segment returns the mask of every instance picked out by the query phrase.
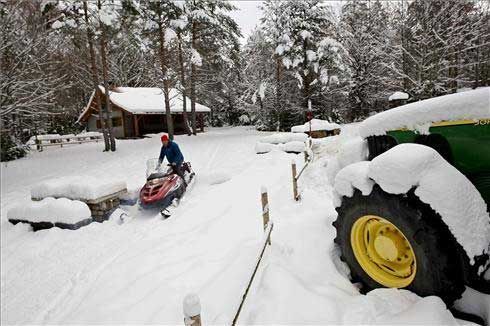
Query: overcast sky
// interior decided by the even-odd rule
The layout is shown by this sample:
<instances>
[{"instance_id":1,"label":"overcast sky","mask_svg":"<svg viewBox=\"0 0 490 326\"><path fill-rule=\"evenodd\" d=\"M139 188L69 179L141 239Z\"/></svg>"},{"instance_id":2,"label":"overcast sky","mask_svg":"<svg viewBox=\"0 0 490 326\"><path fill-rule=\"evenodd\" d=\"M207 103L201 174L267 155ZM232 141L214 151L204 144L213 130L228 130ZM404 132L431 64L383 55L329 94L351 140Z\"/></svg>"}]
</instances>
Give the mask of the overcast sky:
<instances>
[{"instance_id":1,"label":"overcast sky","mask_svg":"<svg viewBox=\"0 0 490 326\"><path fill-rule=\"evenodd\" d=\"M261 5L262 1L252 0L236 0L234 1L229 1L239 9L230 13L231 17L235 19L241 29L243 36L242 43L245 43L245 41L250 34L254 27L258 24L261 17L262 13L261 9L259 9L259 5Z\"/></svg>"},{"instance_id":2,"label":"overcast sky","mask_svg":"<svg viewBox=\"0 0 490 326\"><path fill-rule=\"evenodd\" d=\"M230 16L235 19L241 29L243 37L241 41L243 45L247 38L251 33L254 28L259 22L262 15L262 11L259 7L263 1L255 0L234 0L230 1L238 9L230 13ZM348 0L325 0L325 3L330 6L333 6L334 10L338 11L343 3Z\"/></svg>"}]
</instances>

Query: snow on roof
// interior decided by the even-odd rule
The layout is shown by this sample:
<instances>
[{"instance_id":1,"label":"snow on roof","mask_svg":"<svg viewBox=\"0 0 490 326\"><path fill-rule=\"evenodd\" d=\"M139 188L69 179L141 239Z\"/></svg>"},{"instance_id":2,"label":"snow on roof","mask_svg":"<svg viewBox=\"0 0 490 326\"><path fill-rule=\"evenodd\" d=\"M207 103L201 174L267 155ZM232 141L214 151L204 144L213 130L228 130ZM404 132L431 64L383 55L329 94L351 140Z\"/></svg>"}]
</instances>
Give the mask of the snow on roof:
<instances>
[{"instance_id":1,"label":"snow on roof","mask_svg":"<svg viewBox=\"0 0 490 326\"><path fill-rule=\"evenodd\" d=\"M161 88L139 87L118 87L109 93L111 102L125 110L134 114L161 114L165 113L165 104L163 91ZM170 105L172 113L179 113L183 112L183 105L182 94L176 89L170 89L169 93L170 97ZM211 112L210 108L196 102L196 112ZM93 97L93 94L89 103L89 104L81 114L78 121L86 114L90 107L90 103ZM190 111L191 103L190 98L186 97L188 111ZM105 93L103 86L99 86L100 90Z\"/></svg>"},{"instance_id":2,"label":"snow on roof","mask_svg":"<svg viewBox=\"0 0 490 326\"><path fill-rule=\"evenodd\" d=\"M340 129L340 125L324 120L316 119L312 119L311 122L311 131L316 131L325 130L329 131L331 130ZM310 129L309 122L304 123L306 124L294 126L291 128L291 132L298 133L309 132Z\"/></svg>"},{"instance_id":3,"label":"snow on roof","mask_svg":"<svg viewBox=\"0 0 490 326\"><path fill-rule=\"evenodd\" d=\"M368 118L360 124L360 135L365 138L369 136L385 134L387 131L407 128L412 130L417 128L434 122L464 120L490 119L490 87L485 87L474 90L437 97L400 106L377 114Z\"/></svg>"},{"instance_id":4,"label":"snow on roof","mask_svg":"<svg viewBox=\"0 0 490 326\"><path fill-rule=\"evenodd\" d=\"M410 97L409 96L407 93L398 91L394 93L389 97L389 101L398 100L406 100Z\"/></svg>"},{"instance_id":5,"label":"snow on roof","mask_svg":"<svg viewBox=\"0 0 490 326\"><path fill-rule=\"evenodd\" d=\"M152 88L140 87L136 88L132 87L119 87L110 93L110 98L113 103L134 114L163 113L165 112L164 96L162 88ZM169 93L171 110L172 113L178 113L183 112L183 106L182 95L175 89L170 89ZM210 112L211 109L196 102L196 112ZM190 98L186 97L187 107L190 110L191 105ZM99 86L102 92L104 92L104 88Z\"/></svg>"}]
</instances>

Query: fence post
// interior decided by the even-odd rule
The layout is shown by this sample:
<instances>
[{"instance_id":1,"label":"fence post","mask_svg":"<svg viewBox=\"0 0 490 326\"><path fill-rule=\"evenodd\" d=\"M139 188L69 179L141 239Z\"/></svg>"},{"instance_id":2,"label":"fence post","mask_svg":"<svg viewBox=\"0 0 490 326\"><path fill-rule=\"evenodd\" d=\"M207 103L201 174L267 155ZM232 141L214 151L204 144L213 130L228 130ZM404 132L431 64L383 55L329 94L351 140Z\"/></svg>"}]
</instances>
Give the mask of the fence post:
<instances>
[{"instance_id":1,"label":"fence post","mask_svg":"<svg viewBox=\"0 0 490 326\"><path fill-rule=\"evenodd\" d=\"M268 195L266 187L262 186L261 191L262 214L263 218L263 225L264 231L266 230L269 223L269 218L270 220L269 213L269 208ZM271 245L271 241L269 237L268 241L269 245Z\"/></svg>"},{"instance_id":2,"label":"fence post","mask_svg":"<svg viewBox=\"0 0 490 326\"><path fill-rule=\"evenodd\" d=\"M296 164L294 160L292 162L292 172L293 190L293 196L295 201L299 200L298 190L297 185L296 168Z\"/></svg>"},{"instance_id":3,"label":"fence post","mask_svg":"<svg viewBox=\"0 0 490 326\"><path fill-rule=\"evenodd\" d=\"M184 322L186 326L201 326L201 308L199 296L197 294L189 293L184 299L183 304Z\"/></svg>"}]
</instances>

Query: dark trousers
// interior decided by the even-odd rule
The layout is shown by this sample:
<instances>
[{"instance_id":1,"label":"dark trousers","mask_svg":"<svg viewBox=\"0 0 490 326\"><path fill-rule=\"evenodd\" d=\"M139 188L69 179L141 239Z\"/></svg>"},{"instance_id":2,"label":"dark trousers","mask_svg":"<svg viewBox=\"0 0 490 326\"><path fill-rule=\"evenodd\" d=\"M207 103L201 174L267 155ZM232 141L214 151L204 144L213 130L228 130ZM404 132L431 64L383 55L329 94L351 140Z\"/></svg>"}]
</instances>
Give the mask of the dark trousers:
<instances>
[{"instance_id":1,"label":"dark trousers","mask_svg":"<svg viewBox=\"0 0 490 326\"><path fill-rule=\"evenodd\" d=\"M188 186L187 185L184 175L184 169L182 165L182 163L178 163L174 165L172 165L173 172L182 178L184 185Z\"/></svg>"}]
</instances>

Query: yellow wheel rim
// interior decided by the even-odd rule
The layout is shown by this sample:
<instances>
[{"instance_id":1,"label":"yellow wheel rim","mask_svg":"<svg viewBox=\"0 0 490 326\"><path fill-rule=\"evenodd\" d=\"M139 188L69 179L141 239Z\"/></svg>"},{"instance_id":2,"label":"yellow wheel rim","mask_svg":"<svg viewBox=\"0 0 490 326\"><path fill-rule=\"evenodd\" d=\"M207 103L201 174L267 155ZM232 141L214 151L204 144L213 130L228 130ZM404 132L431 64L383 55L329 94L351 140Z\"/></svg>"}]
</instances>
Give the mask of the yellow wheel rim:
<instances>
[{"instance_id":1,"label":"yellow wheel rim","mask_svg":"<svg viewBox=\"0 0 490 326\"><path fill-rule=\"evenodd\" d=\"M405 236L397 227L387 220L378 216L372 215L365 215L358 219L354 224L351 231L351 245L355 256L362 269L375 281L386 287L402 288L411 284L416 274L416 261L414 252L410 243Z\"/></svg>"}]
</instances>

